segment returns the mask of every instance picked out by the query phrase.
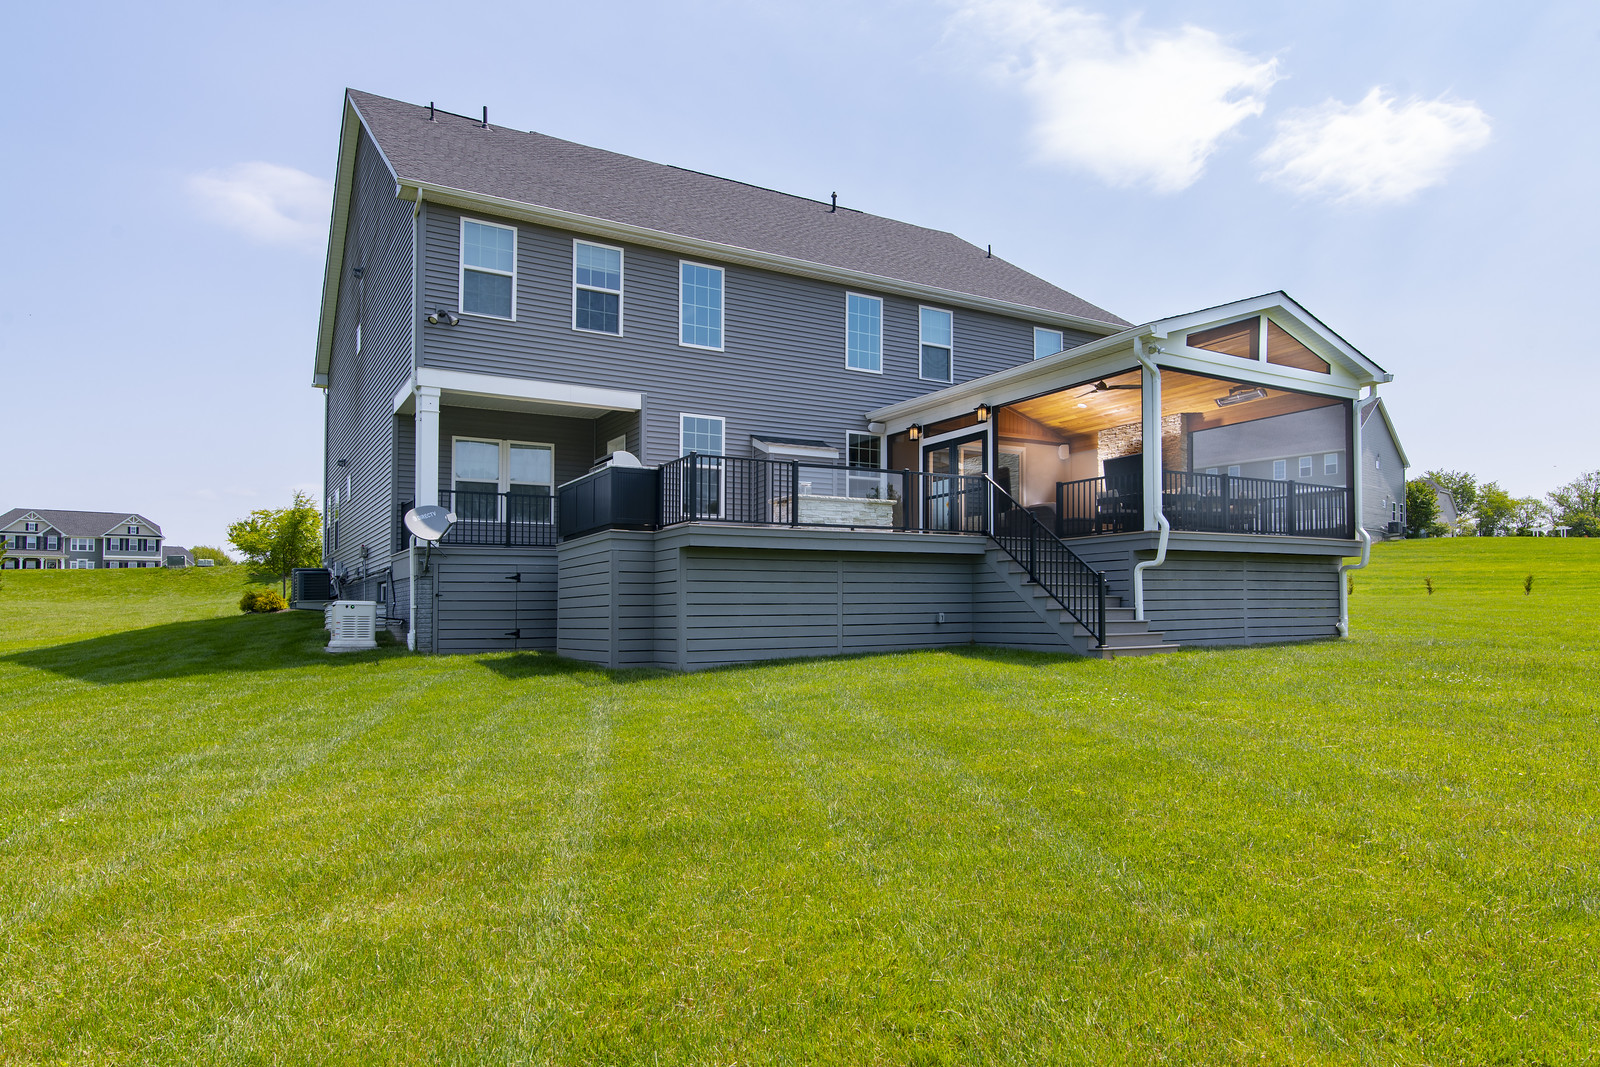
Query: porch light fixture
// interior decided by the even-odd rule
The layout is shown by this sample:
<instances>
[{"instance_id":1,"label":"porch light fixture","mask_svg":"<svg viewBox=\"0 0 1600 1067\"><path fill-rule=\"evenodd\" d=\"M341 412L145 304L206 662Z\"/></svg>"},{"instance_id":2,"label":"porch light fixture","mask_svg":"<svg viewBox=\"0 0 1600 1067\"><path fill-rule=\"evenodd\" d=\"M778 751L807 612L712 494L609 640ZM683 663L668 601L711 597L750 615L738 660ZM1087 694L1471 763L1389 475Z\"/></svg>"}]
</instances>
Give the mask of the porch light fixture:
<instances>
[{"instance_id":1,"label":"porch light fixture","mask_svg":"<svg viewBox=\"0 0 1600 1067\"><path fill-rule=\"evenodd\" d=\"M920 440L923 435L923 427L919 424L913 424L908 427L907 432L908 438L913 441Z\"/></svg>"},{"instance_id":2,"label":"porch light fixture","mask_svg":"<svg viewBox=\"0 0 1600 1067\"><path fill-rule=\"evenodd\" d=\"M980 403L976 410L976 418L979 423L987 423L990 419L991 413L991 409L989 405Z\"/></svg>"},{"instance_id":3,"label":"porch light fixture","mask_svg":"<svg viewBox=\"0 0 1600 1067\"><path fill-rule=\"evenodd\" d=\"M430 324L442 324L453 327L459 323L459 317L452 313L441 309L437 309L428 315L427 320Z\"/></svg>"}]
</instances>

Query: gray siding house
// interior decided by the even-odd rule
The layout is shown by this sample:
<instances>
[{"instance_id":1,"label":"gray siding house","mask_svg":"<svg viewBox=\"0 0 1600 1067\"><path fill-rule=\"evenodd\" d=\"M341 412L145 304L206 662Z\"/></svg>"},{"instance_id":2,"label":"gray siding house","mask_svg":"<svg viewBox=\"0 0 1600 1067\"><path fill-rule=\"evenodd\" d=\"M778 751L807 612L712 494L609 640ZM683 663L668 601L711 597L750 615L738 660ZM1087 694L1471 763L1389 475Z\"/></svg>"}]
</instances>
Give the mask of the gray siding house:
<instances>
[{"instance_id":1,"label":"gray siding house","mask_svg":"<svg viewBox=\"0 0 1600 1067\"><path fill-rule=\"evenodd\" d=\"M3 565L8 569L112 569L157 567L162 565L162 536L160 527L140 514L14 508L0 516L0 535L8 550Z\"/></svg>"},{"instance_id":2,"label":"gray siding house","mask_svg":"<svg viewBox=\"0 0 1600 1067\"><path fill-rule=\"evenodd\" d=\"M1364 479L1366 487L1362 500L1362 524L1370 536L1378 540L1404 538L1406 525L1406 473L1409 463L1382 399L1372 397L1361 401Z\"/></svg>"},{"instance_id":3,"label":"gray siding house","mask_svg":"<svg viewBox=\"0 0 1600 1067\"><path fill-rule=\"evenodd\" d=\"M376 600L414 649L439 652L542 648L603 664L696 668L770 657L979 643L1101 654L1330 635L1341 625L1339 566L1364 550L1353 503L1360 495L1358 392L1390 377L1282 293L1138 327L948 233L351 90L347 92L313 382L326 396L326 561L344 598ZM437 545L420 545L402 526L411 507L444 505L456 520ZM1273 478L1274 461L1290 457L1295 474ZM1303 479L1299 456L1317 456Z\"/></svg>"}]
</instances>

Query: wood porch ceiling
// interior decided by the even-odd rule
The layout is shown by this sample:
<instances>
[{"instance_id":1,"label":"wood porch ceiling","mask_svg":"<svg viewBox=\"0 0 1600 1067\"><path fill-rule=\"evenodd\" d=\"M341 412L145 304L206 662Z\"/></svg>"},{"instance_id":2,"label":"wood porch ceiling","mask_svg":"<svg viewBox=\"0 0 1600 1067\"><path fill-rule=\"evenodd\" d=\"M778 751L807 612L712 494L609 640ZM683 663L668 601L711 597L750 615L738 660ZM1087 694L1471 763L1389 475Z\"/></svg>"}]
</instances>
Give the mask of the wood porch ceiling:
<instances>
[{"instance_id":1,"label":"wood porch ceiling","mask_svg":"<svg viewBox=\"0 0 1600 1067\"><path fill-rule=\"evenodd\" d=\"M1320 407L1338 401L1325 397L1264 387L1267 397L1222 408L1215 402L1240 383L1166 370L1162 375L1162 406L1164 415L1183 413L1197 417L1187 428L1194 430L1224 426ZM1013 404L1002 410L1002 437L1005 433L1004 412L1010 410L1065 437L1069 435L1095 433L1141 421L1141 388L1096 390L1094 380L1050 394ZM1107 386L1140 385L1140 371L1135 370L1103 379Z\"/></svg>"}]
</instances>

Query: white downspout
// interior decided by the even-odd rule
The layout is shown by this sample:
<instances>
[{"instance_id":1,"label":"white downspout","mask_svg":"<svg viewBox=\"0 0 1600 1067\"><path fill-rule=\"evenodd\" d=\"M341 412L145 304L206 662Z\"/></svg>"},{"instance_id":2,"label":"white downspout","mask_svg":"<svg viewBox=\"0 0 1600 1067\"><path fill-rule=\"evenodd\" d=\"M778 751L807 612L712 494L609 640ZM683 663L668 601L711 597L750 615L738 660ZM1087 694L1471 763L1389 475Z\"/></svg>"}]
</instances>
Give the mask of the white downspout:
<instances>
[{"instance_id":1,"label":"white downspout","mask_svg":"<svg viewBox=\"0 0 1600 1067\"><path fill-rule=\"evenodd\" d=\"M1156 558L1135 564L1133 575L1133 586L1135 617L1137 621L1146 621L1143 580L1145 570L1161 567L1166 559L1171 527L1162 510L1162 486L1160 454L1160 395L1161 379L1159 367L1145 355L1142 337L1134 340L1135 355L1143 369L1149 374L1153 384L1153 404L1156 415L1157 462L1153 490L1154 515L1160 532ZM1149 434L1143 434L1145 449L1149 447Z\"/></svg>"},{"instance_id":2,"label":"white downspout","mask_svg":"<svg viewBox=\"0 0 1600 1067\"><path fill-rule=\"evenodd\" d=\"M413 267L414 271L413 326L413 356L411 378L412 395L416 394L418 382L418 368L420 361L421 325L422 316L420 304L420 295L423 290L421 273L423 240L422 225L423 194L419 186L413 213ZM407 530L408 571L408 611L406 644L409 651L416 651L416 580L415 537Z\"/></svg>"},{"instance_id":3,"label":"white downspout","mask_svg":"<svg viewBox=\"0 0 1600 1067\"><path fill-rule=\"evenodd\" d=\"M1339 578L1339 594L1340 614L1337 630L1341 637L1349 637L1348 594L1348 584L1347 573L1364 567L1369 563L1372 539L1364 527L1358 524L1356 528L1362 539L1362 546L1359 562L1352 564L1343 564L1338 568Z\"/></svg>"}]
</instances>

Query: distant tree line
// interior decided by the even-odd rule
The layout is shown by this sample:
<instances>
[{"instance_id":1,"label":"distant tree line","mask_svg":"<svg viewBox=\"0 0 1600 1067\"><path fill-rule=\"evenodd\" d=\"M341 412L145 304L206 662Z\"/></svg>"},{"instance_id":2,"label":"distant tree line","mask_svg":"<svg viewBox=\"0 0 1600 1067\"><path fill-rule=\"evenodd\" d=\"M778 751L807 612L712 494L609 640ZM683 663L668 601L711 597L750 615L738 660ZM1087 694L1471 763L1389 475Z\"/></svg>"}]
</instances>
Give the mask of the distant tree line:
<instances>
[{"instance_id":1,"label":"distant tree line","mask_svg":"<svg viewBox=\"0 0 1600 1067\"><path fill-rule=\"evenodd\" d=\"M1600 470L1588 472L1543 497L1513 497L1495 481L1481 482L1467 471L1430 470L1423 477L1407 481L1406 498L1408 531L1414 536L1526 534L1543 525L1567 526L1569 536L1600 537ZM1453 525L1447 523L1439 509L1433 483L1450 493L1458 513Z\"/></svg>"}]
</instances>

